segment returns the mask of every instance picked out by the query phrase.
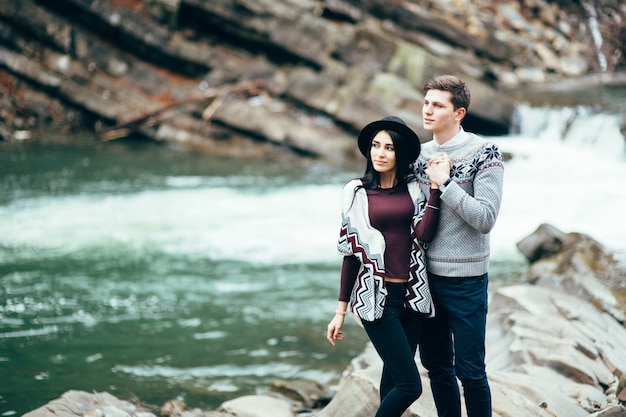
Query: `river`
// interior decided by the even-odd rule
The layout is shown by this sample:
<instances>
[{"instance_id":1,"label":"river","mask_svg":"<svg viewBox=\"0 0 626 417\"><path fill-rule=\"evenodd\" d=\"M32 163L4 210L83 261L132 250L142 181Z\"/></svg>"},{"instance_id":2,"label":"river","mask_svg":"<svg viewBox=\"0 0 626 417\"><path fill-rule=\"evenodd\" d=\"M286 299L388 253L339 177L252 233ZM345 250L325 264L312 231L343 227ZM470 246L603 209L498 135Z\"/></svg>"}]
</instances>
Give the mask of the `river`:
<instances>
[{"instance_id":1,"label":"river","mask_svg":"<svg viewBox=\"0 0 626 417\"><path fill-rule=\"evenodd\" d=\"M27 143L0 144L0 416L19 415L39 407L68 390L107 391L123 399L135 398L154 406L177 397L190 406L214 410L221 402L241 395L265 392L273 379L312 379L325 383L335 383L351 359L362 351L368 338L353 321L347 321L346 340L334 349L325 341L325 327L335 310L340 262L335 246L339 223L339 199L342 183L361 173L321 166L301 167L220 159L180 152L152 144L107 143L94 146L45 146ZM493 139L514 158L506 162L504 203L492 238L493 254L489 280L493 286L518 282L527 265L514 244L545 222L566 231L587 233L623 257L626 253L626 227L621 220L626 204L622 183L626 175L626 153L617 115L592 113L584 108L547 109L521 106L515 134Z\"/></svg>"}]
</instances>

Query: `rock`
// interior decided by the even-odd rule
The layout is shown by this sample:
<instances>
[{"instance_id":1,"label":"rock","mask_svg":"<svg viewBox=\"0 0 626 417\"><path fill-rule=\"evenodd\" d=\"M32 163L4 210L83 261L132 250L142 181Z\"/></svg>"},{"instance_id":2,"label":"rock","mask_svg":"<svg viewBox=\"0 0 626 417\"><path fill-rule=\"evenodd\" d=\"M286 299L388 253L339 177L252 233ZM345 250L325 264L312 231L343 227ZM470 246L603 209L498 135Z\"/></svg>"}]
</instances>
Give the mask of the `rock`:
<instances>
[{"instance_id":1,"label":"rock","mask_svg":"<svg viewBox=\"0 0 626 417\"><path fill-rule=\"evenodd\" d=\"M286 402L282 400L268 396L248 395L224 402L219 408L220 411L224 411L236 417L293 417L294 413L290 405Z\"/></svg>"},{"instance_id":2,"label":"rock","mask_svg":"<svg viewBox=\"0 0 626 417\"><path fill-rule=\"evenodd\" d=\"M528 364L549 367L563 374L576 383L607 386L611 385L616 376L626 371L626 359L620 354L620 350L626 347L626 329L611 316L596 309L593 305L582 303L577 296L552 291L546 288L526 285L503 287L495 292L490 304L489 325L492 330L488 343L489 359L488 366L499 370L514 369L519 366Z\"/></svg>"},{"instance_id":3,"label":"rock","mask_svg":"<svg viewBox=\"0 0 626 417\"><path fill-rule=\"evenodd\" d=\"M551 225L547 224L541 224L535 231L521 240L516 245L518 249L531 263L543 258L551 256L561 251L567 239L567 235Z\"/></svg>"},{"instance_id":4,"label":"rock","mask_svg":"<svg viewBox=\"0 0 626 417\"><path fill-rule=\"evenodd\" d=\"M44 406L25 414L24 417L70 417L75 416L79 417L83 416L100 417L156 417L154 414L140 407L125 401L120 400L106 392L94 393L72 390L65 393L59 398L50 402Z\"/></svg>"},{"instance_id":5,"label":"rock","mask_svg":"<svg viewBox=\"0 0 626 417\"><path fill-rule=\"evenodd\" d=\"M186 404L182 401L178 400L168 400L161 408L160 413L161 417L180 417L187 408Z\"/></svg>"},{"instance_id":6,"label":"rock","mask_svg":"<svg viewBox=\"0 0 626 417\"><path fill-rule=\"evenodd\" d=\"M621 405L616 405L598 412L590 414L588 417L626 417L626 408Z\"/></svg>"},{"instance_id":7,"label":"rock","mask_svg":"<svg viewBox=\"0 0 626 417\"><path fill-rule=\"evenodd\" d=\"M589 414L586 410L574 403L570 397L559 390L565 388L571 391L575 386L556 372L543 368L528 367L519 373L510 371L505 372L497 371L489 372L489 378L492 394L493 412L494 416L520 417L549 415L554 416L583 417ZM536 378L546 378L547 383L542 383ZM597 397L597 391L593 392Z\"/></svg>"},{"instance_id":8,"label":"rock","mask_svg":"<svg viewBox=\"0 0 626 417\"><path fill-rule=\"evenodd\" d=\"M622 374L624 375L621 375L616 389L617 393L617 397L619 401L623 404L626 404L626 374Z\"/></svg>"},{"instance_id":9,"label":"rock","mask_svg":"<svg viewBox=\"0 0 626 417\"><path fill-rule=\"evenodd\" d=\"M310 380L277 380L272 382L270 388L270 392L278 394L298 404L300 408L322 408L329 400L329 396L327 388L318 382Z\"/></svg>"},{"instance_id":10,"label":"rock","mask_svg":"<svg viewBox=\"0 0 626 417\"><path fill-rule=\"evenodd\" d=\"M334 163L339 163L354 155L355 147L351 139L330 122L325 124L321 123L315 124L314 118L309 121L299 120L283 112L275 113L263 105L252 105L248 102L235 101L225 103L215 112L214 119L222 122L231 126L237 126L241 130L247 132L252 137L256 136L263 137L271 143L280 144L299 153L323 156L328 160L335 159Z\"/></svg>"},{"instance_id":11,"label":"rock","mask_svg":"<svg viewBox=\"0 0 626 417\"><path fill-rule=\"evenodd\" d=\"M351 362L351 366L342 377L338 391L329 404L318 413L316 417L337 417L341 416L364 417L375 415L379 402L378 384L382 371L382 363L372 346L369 343L366 350Z\"/></svg>"},{"instance_id":12,"label":"rock","mask_svg":"<svg viewBox=\"0 0 626 417\"><path fill-rule=\"evenodd\" d=\"M564 234L553 226L547 225L542 225L535 232L518 243L518 247L527 256L537 260L530 265L524 276L531 283L574 294L595 305L600 309L609 313L617 320L623 323L626 319L625 314L609 286L614 286L626 280L626 274L612 254L608 251L598 242L586 235L575 233Z\"/></svg>"},{"instance_id":13,"label":"rock","mask_svg":"<svg viewBox=\"0 0 626 417\"><path fill-rule=\"evenodd\" d=\"M146 5L147 11L155 20L165 24L171 28L175 28L177 22L179 17L181 0L148 0Z\"/></svg>"}]
</instances>

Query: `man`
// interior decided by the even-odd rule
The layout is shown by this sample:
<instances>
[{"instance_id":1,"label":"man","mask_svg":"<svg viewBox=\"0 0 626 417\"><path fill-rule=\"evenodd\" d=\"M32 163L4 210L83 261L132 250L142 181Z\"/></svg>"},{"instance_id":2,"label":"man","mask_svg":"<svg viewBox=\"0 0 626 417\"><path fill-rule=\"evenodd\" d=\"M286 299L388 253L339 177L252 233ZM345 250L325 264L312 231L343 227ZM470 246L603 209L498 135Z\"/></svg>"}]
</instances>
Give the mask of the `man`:
<instances>
[{"instance_id":1,"label":"man","mask_svg":"<svg viewBox=\"0 0 626 417\"><path fill-rule=\"evenodd\" d=\"M461 417L461 401L457 378L461 381L468 417L492 417L491 394L485 368L485 340L487 307L488 267L490 251L490 232L494 226L501 204L503 181L503 157L497 145L463 129L461 125L470 103L470 93L464 82L454 76L445 75L431 79L424 87L425 96L422 111L424 128L433 133L433 140L424 144L414 167L423 191L427 194L431 181L437 184L442 191L439 229L435 238L428 246L426 253L429 282L435 305L436 318L425 320L420 346L420 358L430 377L432 390L439 417ZM450 175L437 171L428 170L429 164L445 163L451 166Z\"/></svg>"}]
</instances>

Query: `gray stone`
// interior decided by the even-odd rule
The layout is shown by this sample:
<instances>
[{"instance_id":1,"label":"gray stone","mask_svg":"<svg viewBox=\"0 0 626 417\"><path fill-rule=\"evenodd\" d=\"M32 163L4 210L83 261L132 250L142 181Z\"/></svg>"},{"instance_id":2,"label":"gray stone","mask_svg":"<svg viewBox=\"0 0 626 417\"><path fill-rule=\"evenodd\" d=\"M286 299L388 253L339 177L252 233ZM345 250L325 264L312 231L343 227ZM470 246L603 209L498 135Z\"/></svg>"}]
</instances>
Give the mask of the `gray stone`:
<instances>
[{"instance_id":1,"label":"gray stone","mask_svg":"<svg viewBox=\"0 0 626 417\"><path fill-rule=\"evenodd\" d=\"M319 402L329 396L327 388L318 382L310 380L277 380L272 382L270 388L270 392L278 394L296 403L300 404L300 408L309 407L319 407Z\"/></svg>"},{"instance_id":2,"label":"gray stone","mask_svg":"<svg viewBox=\"0 0 626 417\"><path fill-rule=\"evenodd\" d=\"M219 407L219 411L224 411L236 417L293 417L294 413L289 404L282 400L267 396L250 395L241 397L225 402Z\"/></svg>"},{"instance_id":3,"label":"gray stone","mask_svg":"<svg viewBox=\"0 0 626 417\"><path fill-rule=\"evenodd\" d=\"M622 405L615 405L608 408L588 415L588 417L626 417L626 408Z\"/></svg>"},{"instance_id":4,"label":"gray stone","mask_svg":"<svg viewBox=\"0 0 626 417\"><path fill-rule=\"evenodd\" d=\"M157 417L148 411L126 401L121 400L106 392L94 393L72 390L65 393L59 398L50 402L44 406L27 413L22 417L73 417L88 416L97 417L101 416L120 417Z\"/></svg>"}]
</instances>

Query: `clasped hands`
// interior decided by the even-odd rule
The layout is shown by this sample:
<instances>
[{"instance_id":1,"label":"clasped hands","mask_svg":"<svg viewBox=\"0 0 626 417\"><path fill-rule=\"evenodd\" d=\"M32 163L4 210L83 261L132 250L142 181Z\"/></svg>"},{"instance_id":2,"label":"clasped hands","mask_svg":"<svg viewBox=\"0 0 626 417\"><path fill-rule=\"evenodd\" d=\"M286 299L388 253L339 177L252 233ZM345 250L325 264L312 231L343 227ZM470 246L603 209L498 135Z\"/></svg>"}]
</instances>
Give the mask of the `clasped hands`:
<instances>
[{"instance_id":1,"label":"clasped hands","mask_svg":"<svg viewBox=\"0 0 626 417\"><path fill-rule=\"evenodd\" d=\"M452 162L448 156L446 152L441 155L435 156L431 158L428 162L428 167L425 171L431 181L431 188L437 189L442 184L450 177L450 172L452 168Z\"/></svg>"}]
</instances>

